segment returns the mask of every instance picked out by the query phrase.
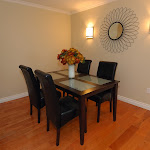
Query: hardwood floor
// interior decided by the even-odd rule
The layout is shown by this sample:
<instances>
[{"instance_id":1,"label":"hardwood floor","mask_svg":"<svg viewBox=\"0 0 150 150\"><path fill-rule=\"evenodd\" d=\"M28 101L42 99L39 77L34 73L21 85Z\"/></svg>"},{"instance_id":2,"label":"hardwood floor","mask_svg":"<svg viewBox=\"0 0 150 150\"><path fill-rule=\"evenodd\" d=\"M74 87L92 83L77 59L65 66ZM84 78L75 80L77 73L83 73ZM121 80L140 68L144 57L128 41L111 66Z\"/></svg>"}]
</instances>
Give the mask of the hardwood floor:
<instances>
[{"instance_id":1,"label":"hardwood floor","mask_svg":"<svg viewBox=\"0 0 150 150\"><path fill-rule=\"evenodd\" d=\"M97 109L94 102L89 100L87 103L87 132L85 135L85 142L83 146L80 145L79 130L79 118L74 119L63 127L61 128L60 135L60 145L56 148L56 130L50 122L50 130L48 133L46 130L46 116L45 107L41 111L41 122L39 125L37 122L37 109L33 108L33 113L30 117L29 108L29 101L28 97L20 99L0 104L0 150L63 150L150 150L150 111L140 108L131 105L120 101L118 101L117 114L117 121L113 123L113 115L109 111L109 103L102 103L101 110L100 123L97 123Z\"/></svg>"}]
</instances>

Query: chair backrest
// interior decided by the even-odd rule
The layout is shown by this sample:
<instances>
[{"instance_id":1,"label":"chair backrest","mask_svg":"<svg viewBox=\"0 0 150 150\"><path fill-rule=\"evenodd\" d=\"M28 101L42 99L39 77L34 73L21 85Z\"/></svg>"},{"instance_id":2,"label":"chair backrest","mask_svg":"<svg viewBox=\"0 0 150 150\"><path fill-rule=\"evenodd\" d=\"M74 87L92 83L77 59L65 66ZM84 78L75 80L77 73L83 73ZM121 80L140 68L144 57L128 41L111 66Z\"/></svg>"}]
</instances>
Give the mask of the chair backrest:
<instances>
[{"instance_id":1,"label":"chair backrest","mask_svg":"<svg viewBox=\"0 0 150 150\"><path fill-rule=\"evenodd\" d=\"M77 71L78 73L89 74L91 64L92 60L85 60L85 63L79 63L78 66Z\"/></svg>"},{"instance_id":2,"label":"chair backrest","mask_svg":"<svg viewBox=\"0 0 150 150\"><path fill-rule=\"evenodd\" d=\"M46 73L39 70L35 70L35 74L36 74L41 84L43 90L45 102L46 104L46 111L48 119L52 121L55 126L58 127L59 124L60 126L60 110L59 99L56 92L56 88L53 81L52 76L50 74L46 74Z\"/></svg>"},{"instance_id":3,"label":"chair backrest","mask_svg":"<svg viewBox=\"0 0 150 150\"><path fill-rule=\"evenodd\" d=\"M30 103L36 107L36 108L40 108L40 97L41 99L40 92L40 87L35 77L31 68L26 66L20 65L19 67L21 70L24 76L27 86L29 96L30 100Z\"/></svg>"},{"instance_id":4,"label":"chair backrest","mask_svg":"<svg viewBox=\"0 0 150 150\"><path fill-rule=\"evenodd\" d=\"M109 80L114 80L116 70L117 64L116 62L110 62L104 61L100 61L99 64L97 72L97 77Z\"/></svg>"}]
</instances>

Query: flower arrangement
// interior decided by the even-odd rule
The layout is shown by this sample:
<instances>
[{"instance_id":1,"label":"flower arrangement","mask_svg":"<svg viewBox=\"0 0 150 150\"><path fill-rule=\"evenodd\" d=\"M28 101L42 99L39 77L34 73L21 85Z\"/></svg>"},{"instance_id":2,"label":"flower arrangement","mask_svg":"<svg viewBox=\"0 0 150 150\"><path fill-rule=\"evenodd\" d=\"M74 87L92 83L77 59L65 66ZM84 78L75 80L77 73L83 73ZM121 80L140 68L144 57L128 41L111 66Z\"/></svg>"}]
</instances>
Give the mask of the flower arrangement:
<instances>
[{"instance_id":1,"label":"flower arrangement","mask_svg":"<svg viewBox=\"0 0 150 150\"><path fill-rule=\"evenodd\" d=\"M85 62L85 58L83 56L77 49L71 48L69 50L63 49L59 55L58 53L57 59L62 61L61 62L64 66L66 64L71 65L81 63L79 62L84 63Z\"/></svg>"}]
</instances>

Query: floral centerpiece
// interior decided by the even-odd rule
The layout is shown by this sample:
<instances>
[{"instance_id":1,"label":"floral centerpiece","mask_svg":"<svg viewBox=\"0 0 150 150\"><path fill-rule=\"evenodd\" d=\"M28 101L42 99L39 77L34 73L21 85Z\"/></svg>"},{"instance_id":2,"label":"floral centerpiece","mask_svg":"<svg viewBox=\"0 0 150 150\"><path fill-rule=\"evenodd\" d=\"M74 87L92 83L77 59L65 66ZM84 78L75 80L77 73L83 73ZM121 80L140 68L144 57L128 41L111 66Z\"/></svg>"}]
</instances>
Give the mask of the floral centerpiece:
<instances>
[{"instance_id":1,"label":"floral centerpiece","mask_svg":"<svg viewBox=\"0 0 150 150\"><path fill-rule=\"evenodd\" d=\"M76 49L72 48L68 49L70 50L63 49L59 55L58 53L57 59L60 60L62 61L60 62L64 65L66 64L70 65L77 64L81 62L82 63L84 63L85 59L81 53Z\"/></svg>"},{"instance_id":2,"label":"floral centerpiece","mask_svg":"<svg viewBox=\"0 0 150 150\"><path fill-rule=\"evenodd\" d=\"M83 63L85 62L85 58L83 56L77 49L71 48L69 50L65 49L62 50L60 54L58 54L57 59L64 65L68 64L69 66L69 78L74 78L75 75L74 70L74 65L80 63L80 62Z\"/></svg>"}]
</instances>

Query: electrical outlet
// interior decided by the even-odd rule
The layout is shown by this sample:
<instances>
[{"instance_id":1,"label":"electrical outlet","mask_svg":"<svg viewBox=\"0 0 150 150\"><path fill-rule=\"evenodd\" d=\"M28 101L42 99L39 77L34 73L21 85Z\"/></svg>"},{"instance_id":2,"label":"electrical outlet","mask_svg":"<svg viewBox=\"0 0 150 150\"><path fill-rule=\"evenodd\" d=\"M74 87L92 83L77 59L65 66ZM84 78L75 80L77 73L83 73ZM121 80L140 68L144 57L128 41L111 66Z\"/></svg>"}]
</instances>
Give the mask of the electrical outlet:
<instances>
[{"instance_id":1,"label":"electrical outlet","mask_svg":"<svg viewBox=\"0 0 150 150\"><path fill-rule=\"evenodd\" d=\"M147 93L150 93L150 88L147 88Z\"/></svg>"}]
</instances>

